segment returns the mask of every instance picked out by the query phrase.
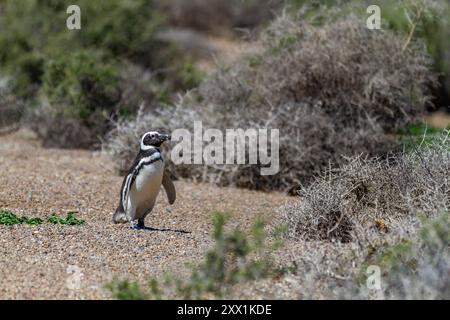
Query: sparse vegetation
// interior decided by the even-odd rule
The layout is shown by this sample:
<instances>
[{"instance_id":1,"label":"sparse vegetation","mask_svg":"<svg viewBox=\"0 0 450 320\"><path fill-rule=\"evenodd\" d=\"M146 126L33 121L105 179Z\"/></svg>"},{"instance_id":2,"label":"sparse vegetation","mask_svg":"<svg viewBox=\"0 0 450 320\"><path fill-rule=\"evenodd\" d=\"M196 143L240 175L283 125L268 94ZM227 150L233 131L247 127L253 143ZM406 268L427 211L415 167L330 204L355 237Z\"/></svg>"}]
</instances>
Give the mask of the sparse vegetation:
<instances>
[{"instance_id":1,"label":"sparse vegetation","mask_svg":"<svg viewBox=\"0 0 450 320\"><path fill-rule=\"evenodd\" d=\"M0 224L7 225L22 224L37 225L43 223L42 219L38 218L34 218L25 216L20 217L8 210L0 209Z\"/></svg>"},{"instance_id":2,"label":"sparse vegetation","mask_svg":"<svg viewBox=\"0 0 450 320\"><path fill-rule=\"evenodd\" d=\"M119 76L117 68L114 64L105 62L106 58L101 52L89 51L79 51L81 52L65 53L54 59L50 59L46 62L42 79L42 92L48 99L48 106L36 109L33 118L41 120L31 122L31 126L39 135L47 146L56 146L63 145L77 147L90 147L96 142L97 137L105 134L110 126L109 119L118 115L120 111L118 106L121 96L119 84ZM70 131L66 129L69 123L75 124ZM46 112L42 113L45 108Z\"/></svg>"},{"instance_id":3,"label":"sparse vegetation","mask_svg":"<svg viewBox=\"0 0 450 320\"><path fill-rule=\"evenodd\" d=\"M121 300L143 300L147 299L147 295L141 289L140 285L136 282L131 282L127 280L114 280L106 285L106 288L110 290L115 298Z\"/></svg>"},{"instance_id":4,"label":"sparse vegetation","mask_svg":"<svg viewBox=\"0 0 450 320\"><path fill-rule=\"evenodd\" d=\"M75 218L75 212L68 212L65 218L58 217L55 213L53 213L48 217L47 221L52 224L72 225L80 225L85 223L85 221L80 219Z\"/></svg>"},{"instance_id":5,"label":"sparse vegetation","mask_svg":"<svg viewBox=\"0 0 450 320\"><path fill-rule=\"evenodd\" d=\"M116 279L107 285L115 298L128 300L137 299L157 299L164 298L201 299L217 297L222 297L234 284L280 275L284 271L278 268L272 259L270 249L280 247L280 241L274 241L274 247L267 246L264 225L261 221L257 221L253 226L250 237L237 228L229 232L224 231L226 219L225 214L215 211L213 215L213 235L214 244L212 248L206 252L203 262L193 267L190 275L187 280L168 274L162 282L154 278L149 281L148 289L143 290L138 283L127 280L120 280Z\"/></svg>"},{"instance_id":6,"label":"sparse vegetation","mask_svg":"<svg viewBox=\"0 0 450 320\"><path fill-rule=\"evenodd\" d=\"M0 209L0 225L13 225L18 224L39 225L45 221L40 218L36 217L18 216L13 212L8 210ZM54 213L50 215L47 219L48 223L56 224L71 225L80 225L85 223L85 221L76 218L73 212L69 212L65 218L60 218Z\"/></svg>"}]
</instances>

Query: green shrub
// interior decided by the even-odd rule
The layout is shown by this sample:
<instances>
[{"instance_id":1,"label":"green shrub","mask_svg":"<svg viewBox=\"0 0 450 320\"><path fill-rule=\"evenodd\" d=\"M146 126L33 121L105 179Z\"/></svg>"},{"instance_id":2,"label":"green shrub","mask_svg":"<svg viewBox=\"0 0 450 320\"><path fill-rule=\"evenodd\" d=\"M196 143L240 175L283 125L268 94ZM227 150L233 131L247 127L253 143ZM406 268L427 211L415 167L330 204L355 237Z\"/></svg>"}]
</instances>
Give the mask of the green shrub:
<instances>
[{"instance_id":1,"label":"green shrub","mask_svg":"<svg viewBox=\"0 0 450 320\"><path fill-rule=\"evenodd\" d=\"M423 39L426 45L427 51L433 59L433 67L435 71L439 73L439 77L440 87L433 92L437 99L438 106L444 105L445 107L450 101L450 37L450 3L446 0L403 0L398 3L384 0L379 2L382 8L382 18L390 28L400 33L404 34L406 39L410 34L415 38Z\"/></svg>"},{"instance_id":2,"label":"green shrub","mask_svg":"<svg viewBox=\"0 0 450 320\"><path fill-rule=\"evenodd\" d=\"M162 24L162 19L153 8L152 0L141 0L130 2L126 2L118 0L104 1L95 1L81 0L76 3L81 9L81 30L68 30L66 26L67 13L66 8L73 3L67 0L59 1L52 1L32 0L21 3L10 0L5 0L0 5L1 11L0 28L2 32L0 36L0 61L7 71L14 73L18 78L18 85L21 90L26 90L29 85L41 82L44 71L43 64L47 59L84 48L95 48L100 47L115 58L123 58L146 66L159 67L170 58L164 48L169 46L158 41L154 36L157 29Z\"/></svg>"},{"instance_id":3,"label":"green shrub","mask_svg":"<svg viewBox=\"0 0 450 320\"><path fill-rule=\"evenodd\" d=\"M81 30L68 30L66 26L67 7L73 3L69 1L32 0L21 3L11 0L0 1L0 71L12 79L13 93L26 101L27 108L25 114L26 123L32 127L44 141L44 146L69 147L95 147L111 126L111 120L134 115L143 101L149 108L162 101L167 102L170 94L178 90L184 90L196 84L199 76L191 63L177 52L177 48L170 43L157 38L157 33L164 25L164 18L155 7L152 0L123 1L119 0L103 1L80 0L75 3L81 8ZM152 73L151 82L144 73ZM130 72L138 77L130 79Z\"/></svg>"},{"instance_id":4,"label":"green shrub","mask_svg":"<svg viewBox=\"0 0 450 320\"><path fill-rule=\"evenodd\" d=\"M178 76L178 85L176 82L175 84L178 88L189 87L187 88L192 88L198 86L201 81L202 77L202 74L194 67L193 63L190 59L186 59L183 64L178 65L176 70L175 71L175 72Z\"/></svg>"},{"instance_id":5,"label":"green shrub","mask_svg":"<svg viewBox=\"0 0 450 320\"><path fill-rule=\"evenodd\" d=\"M54 59L47 61L43 78L43 92L48 98L51 105L55 106L56 110L69 117L89 123L93 114L98 112L103 113L107 118L111 114L120 98L120 93L118 83L118 71L116 66L110 62L106 62L107 58L104 54L93 51L78 51L78 52L62 54ZM95 121L91 126L96 125Z\"/></svg>"},{"instance_id":6,"label":"green shrub","mask_svg":"<svg viewBox=\"0 0 450 320\"><path fill-rule=\"evenodd\" d=\"M90 147L111 128L111 120L119 115L125 107L121 105L122 91L119 66L104 52L88 50L80 50L58 55L46 61L40 93L41 99L34 109L28 108L28 124L44 142L44 146L81 147Z\"/></svg>"},{"instance_id":7,"label":"green shrub","mask_svg":"<svg viewBox=\"0 0 450 320\"><path fill-rule=\"evenodd\" d=\"M24 105L23 100L17 97L12 91L11 85L11 81L9 78L0 76L0 131L5 128L7 129L13 127L17 127L23 115L24 111Z\"/></svg>"}]
</instances>

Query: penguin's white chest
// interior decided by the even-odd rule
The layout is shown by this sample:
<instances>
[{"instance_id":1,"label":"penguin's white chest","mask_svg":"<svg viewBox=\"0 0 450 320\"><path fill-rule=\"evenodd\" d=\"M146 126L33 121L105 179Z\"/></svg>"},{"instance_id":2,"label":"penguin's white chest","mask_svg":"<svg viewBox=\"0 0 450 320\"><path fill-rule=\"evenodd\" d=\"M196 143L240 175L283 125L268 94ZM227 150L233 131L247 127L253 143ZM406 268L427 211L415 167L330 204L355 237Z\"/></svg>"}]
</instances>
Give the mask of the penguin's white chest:
<instances>
[{"instance_id":1,"label":"penguin's white chest","mask_svg":"<svg viewBox=\"0 0 450 320\"><path fill-rule=\"evenodd\" d=\"M144 166L140 170L130 191L129 204L128 208L132 209L131 210L130 214L132 218L138 218L145 214L150 209L154 206L157 197L161 187L164 170L164 164L161 160Z\"/></svg>"},{"instance_id":2,"label":"penguin's white chest","mask_svg":"<svg viewBox=\"0 0 450 320\"><path fill-rule=\"evenodd\" d=\"M154 189L159 191L162 181L164 169L164 163L161 161L156 161L156 162L143 166L136 178L135 184L137 192L143 192L145 193Z\"/></svg>"}]
</instances>

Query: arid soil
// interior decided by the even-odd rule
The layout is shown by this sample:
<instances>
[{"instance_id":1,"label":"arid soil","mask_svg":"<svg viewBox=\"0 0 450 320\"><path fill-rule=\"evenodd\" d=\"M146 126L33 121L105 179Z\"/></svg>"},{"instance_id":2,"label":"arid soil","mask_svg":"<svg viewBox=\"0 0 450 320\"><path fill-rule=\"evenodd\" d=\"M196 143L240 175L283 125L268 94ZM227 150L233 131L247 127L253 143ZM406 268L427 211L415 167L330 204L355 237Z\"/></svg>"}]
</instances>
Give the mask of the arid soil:
<instances>
[{"instance_id":1,"label":"arid soil","mask_svg":"<svg viewBox=\"0 0 450 320\"><path fill-rule=\"evenodd\" d=\"M230 225L248 228L258 216L270 220L279 206L289 201L289 197L280 193L265 193L239 189L214 187L210 185L179 181L175 182L178 194L177 202L170 207L162 189L152 214L146 218L146 225L154 230L137 231L124 224L114 225L111 219L112 213L117 205L122 178L113 173L111 162L95 152L75 150L42 149L29 133L22 130L11 134L0 136L0 208L10 210L19 215L38 217L44 219L52 213L64 215L69 211L76 211L76 217L86 220L84 225L76 226L54 225L47 223L36 226L25 225L0 226L0 299L80 299L111 298L110 292L103 286L115 277L144 281L151 276L159 276L166 272L183 275L189 270L187 264L199 261L211 242L211 212L215 209L231 213ZM74 284L73 279L82 279Z\"/></svg>"}]
</instances>

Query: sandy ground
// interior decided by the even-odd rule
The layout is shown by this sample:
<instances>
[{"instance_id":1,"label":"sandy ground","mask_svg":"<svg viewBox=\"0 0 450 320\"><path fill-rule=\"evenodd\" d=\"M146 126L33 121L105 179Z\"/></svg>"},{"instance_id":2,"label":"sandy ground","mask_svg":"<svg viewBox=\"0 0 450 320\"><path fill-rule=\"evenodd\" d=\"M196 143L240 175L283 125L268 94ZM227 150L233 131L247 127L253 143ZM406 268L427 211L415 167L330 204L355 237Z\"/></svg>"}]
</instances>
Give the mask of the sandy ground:
<instances>
[{"instance_id":1,"label":"sandy ground","mask_svg":"<svg viewBox=\"0 0 450 320\"><path fill-rule=\"evenodd\" d=\"M69 211L77 211L76 216L87 221L83 226L67 226L44 224L38 226L20 225L8 226L0 225L0 299L59 299L72 298L81 299L110 298L110 293L103 285L115 277L145 281L151 276L159 276L166 272L181 274L188 272L187 264L200 260L206 248L210 245L211 213L214 209L230 212L232 216L230 224L248 228L257 217L269 219L275 214L278 207L290 199L281 193L266 193L230 188L218 188L209 185L175 181L178 197L173 207L168 205L165 193L161 191L154 211L146 220L146 225L155 229L142 231L131 230L128 225L113 225L111 216L118 202L118 196L122 178L115 175L112 170L112 163L98 154L92 152L75 150L41 149L37 141L33 140L25 130L8 135L0 136L0 208L11 210L17 214L45 218L53 212L64 215Z\"/></svg>"},{"instance_id":2,"label":"sandy ground","mask_svg":"<svg viewBox=\"0 0 450 320\"><path fill-rule=\"evenodd\" d=\"M438 111L433 113L425 118L425 121L431 125L436 128L447 129L450 125L450 113L442 111Z\"/></svg>"}]
</instances>

